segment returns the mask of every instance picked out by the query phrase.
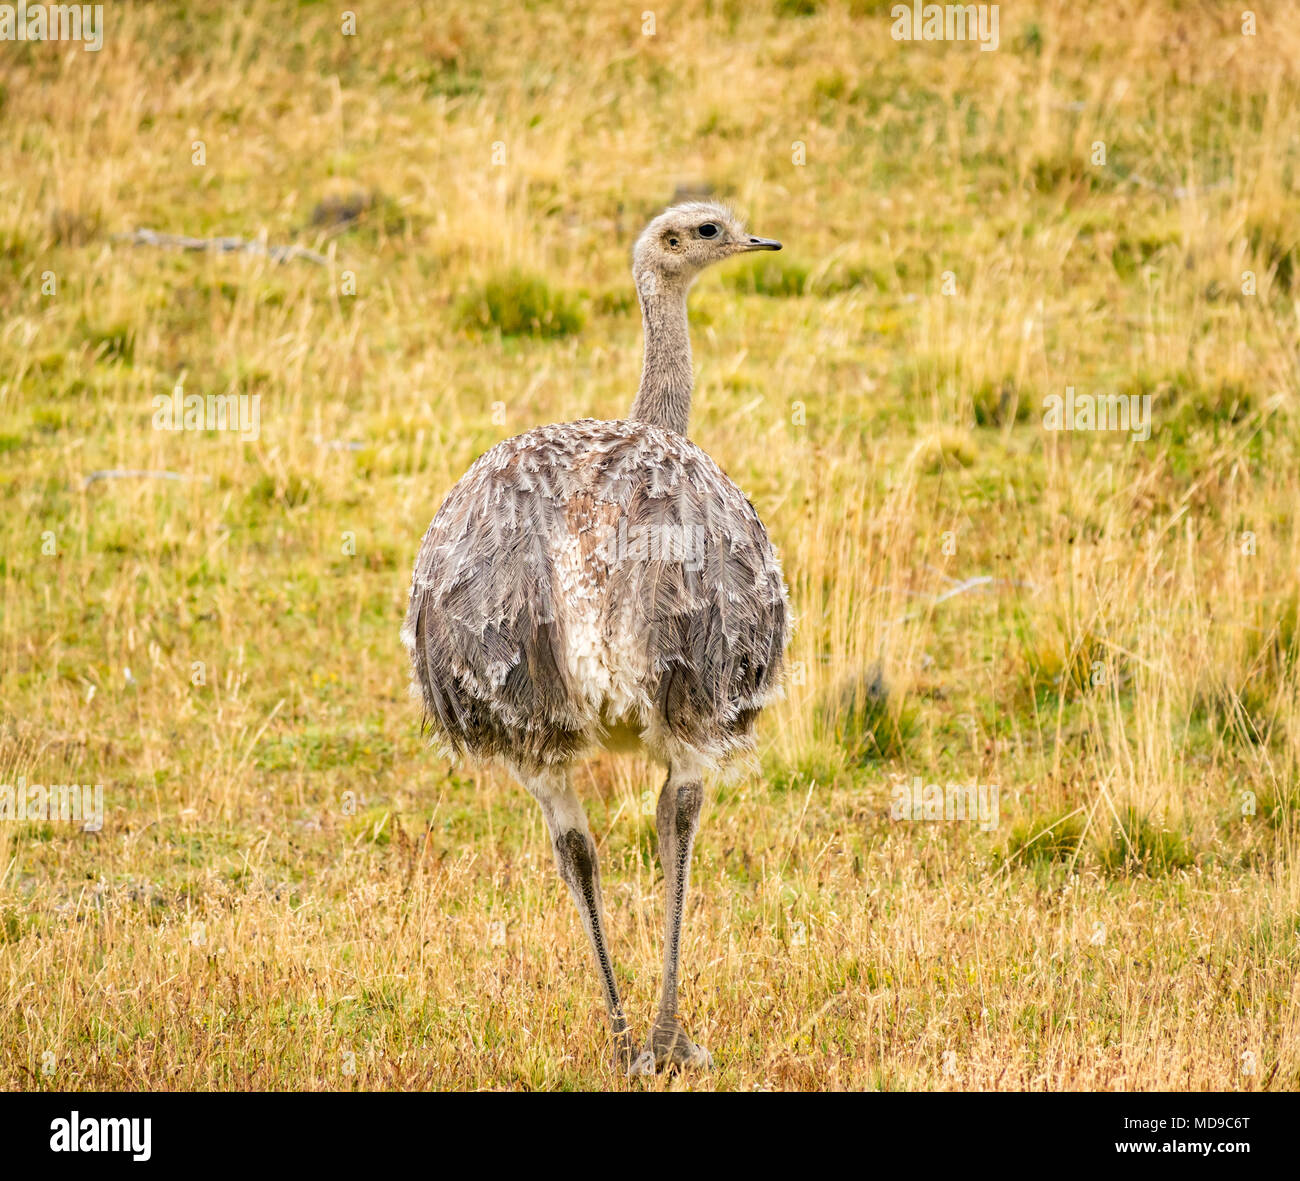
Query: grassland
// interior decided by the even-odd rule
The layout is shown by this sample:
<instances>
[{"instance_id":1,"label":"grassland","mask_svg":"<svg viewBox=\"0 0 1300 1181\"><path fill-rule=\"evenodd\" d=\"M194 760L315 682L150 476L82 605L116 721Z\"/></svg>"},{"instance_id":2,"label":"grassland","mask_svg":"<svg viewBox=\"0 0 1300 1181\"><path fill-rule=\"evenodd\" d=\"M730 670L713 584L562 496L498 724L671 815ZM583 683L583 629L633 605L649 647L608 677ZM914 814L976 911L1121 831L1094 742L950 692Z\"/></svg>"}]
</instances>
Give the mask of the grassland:
<instances>
[{"instance_id":1,"label":"grassland","mask_svg":"<svg viewBox=\"0 0 1300 1181\"><path fill-rule=\"evenodd\" d=\"M453 3L358 7L354 37L333 5L105 4L105 46L0 43L0 783L103 783L104 828L0 820L0 1088L770 1088L1295 1089L1299 1084L1300 887L1297 882L1300 296L1300 34L1276 5L1243 37L1239 4L1002 4L1000 47L893 41L885 3L671 4L644 35L642 5ZM691 297L698 386L691 433L750 494L782 551L798 619L787 698L764 719L757 770L710 792L684 949L683 1020L719 1063L711 1077L629 1084L612 1073L598 989L535 805L493 768L451 767L423 745L398 635L417 541L445 491L483 449L536 423L624 414L639 376L640 327L627 270L632 237L678 190L703 185L732 200L786 252L708 273ZM632 1020L644 1032L658 988L661 890L653 849L654 768L602 756L578 776L601 849L616 962ZM890 819L891 790L914 780L1000 786L999 825ZM1152 436L1044 430L1044 400L1065 391L1151 396ZM154 397L185 391L260 395L260 435L153 429ZM117 237L138 229L306 246L327 260L162 250ZM177 479L85 477L109 469L173 471Z\"/></svg>"}]
</instances>

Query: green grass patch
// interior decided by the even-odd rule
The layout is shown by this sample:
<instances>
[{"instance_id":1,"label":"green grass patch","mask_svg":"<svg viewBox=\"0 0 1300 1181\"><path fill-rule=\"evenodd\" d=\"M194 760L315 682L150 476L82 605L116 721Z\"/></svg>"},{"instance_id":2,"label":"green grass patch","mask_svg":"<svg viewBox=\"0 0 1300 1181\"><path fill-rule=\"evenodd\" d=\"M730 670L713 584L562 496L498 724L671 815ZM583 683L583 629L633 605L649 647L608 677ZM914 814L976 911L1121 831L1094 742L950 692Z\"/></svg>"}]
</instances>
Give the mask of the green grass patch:
<instances>
[{"instance_id":1,"label":"green grass patch","mask_svg":"<svg viewBox=\"0 0 1300 1181\"><path fill-rule=\"evenodd\" d=\"M455 305L454 320L463 329L487 333L494 331L505 337L524 336L546 338L562 337L579 332L584 325L584 316L576 300L568 294L554 287L543 278L515 270L490 278L479 287L462 295Z\"/></svg>"}]
</instances>

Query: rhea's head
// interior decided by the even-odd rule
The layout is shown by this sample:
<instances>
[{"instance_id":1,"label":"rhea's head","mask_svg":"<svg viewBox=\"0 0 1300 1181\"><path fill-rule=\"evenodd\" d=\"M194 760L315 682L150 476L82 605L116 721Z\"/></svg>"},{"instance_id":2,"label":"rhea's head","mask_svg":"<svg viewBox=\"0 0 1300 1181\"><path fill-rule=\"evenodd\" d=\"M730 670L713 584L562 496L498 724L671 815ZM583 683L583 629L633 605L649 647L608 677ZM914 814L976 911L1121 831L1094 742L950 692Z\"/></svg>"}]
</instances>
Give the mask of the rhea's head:
<instances>
[{"instance_id":1,"label":"rhea's head","mask_svg":"<svg viewBox=\"0 0 1300 1181\"><path fill-rule=\"evenodd\" d=\"M640 288L644 277L653 275L668 283L689 285L704 267L738 254L761 250L781 250L781 242L751 235L736 215L723 205L712 202L691 202L671 207L650 222L637 241L633 252L633 274Z\"/></svg>"}]
</instances>

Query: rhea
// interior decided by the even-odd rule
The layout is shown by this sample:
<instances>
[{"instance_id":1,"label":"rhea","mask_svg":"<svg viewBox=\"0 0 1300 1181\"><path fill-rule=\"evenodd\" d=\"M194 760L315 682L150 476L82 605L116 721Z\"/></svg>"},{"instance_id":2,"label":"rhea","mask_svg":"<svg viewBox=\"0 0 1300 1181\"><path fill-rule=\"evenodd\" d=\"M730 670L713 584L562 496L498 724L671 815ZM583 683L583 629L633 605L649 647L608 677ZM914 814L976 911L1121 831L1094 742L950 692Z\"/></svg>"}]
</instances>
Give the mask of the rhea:
<instances>
[{"instance_id":1,"label":"rhea","mask_svg":"<svg viewBox=\"0 0 1300 1181\"><path fill-rule=\"evenodd\" d=\"M417 557L403 634L428 726L451 754L503 762L541 806L560 876L571 893L592 949L620 1065L631 1073L711 1066L711 1056L692 1041L678 1020L679 956L693 845L704 795L703 776L753 746L754 720L780 688L789 605L778 557L752 504L706 453L687 438L693 386L686 296L703 268L745 252L781 250L780 242L749 235L733 212L711 201L676 205L651 221L634 245L633 270L645 335L641 383L627 419L549 424L497 444L479 458L452 489L433 518ZM657 1013L645 1048L634 1039L623 1011L606 934L597 848L569 774L575 761L597 748L644 750L668 771L656 808L658 852L667 890L663 982Z\"/></svg>"}]
</instances>

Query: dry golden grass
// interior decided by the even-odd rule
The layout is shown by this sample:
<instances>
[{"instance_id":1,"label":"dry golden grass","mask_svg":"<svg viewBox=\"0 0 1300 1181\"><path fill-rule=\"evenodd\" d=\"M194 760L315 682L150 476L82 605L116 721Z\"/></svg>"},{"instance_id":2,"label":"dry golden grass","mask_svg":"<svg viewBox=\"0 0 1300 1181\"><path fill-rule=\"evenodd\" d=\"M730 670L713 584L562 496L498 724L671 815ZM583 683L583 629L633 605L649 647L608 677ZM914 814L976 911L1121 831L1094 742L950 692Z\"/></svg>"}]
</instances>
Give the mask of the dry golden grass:
<instances>
[{"instance_id":1,"label":"dry golden grass","mask_svg":"<svg viewBox=\"0 0 1300 1181\"><path fill-rule=\"evenodd\" d=\"M682 184L709 183L788 247L771 269L718 268L692 296L697 376L693 435L750 494L781 549L799 622L787 699L764 719L758 773L714 788L701 831L684 947L683 1018L719 1063L714 1075L635 1087L1286 1089L1300 1087L1296 811L1300 775L1298 453L1300 32L1273 14L1248 38L1232 5L1002 5L1001 47L892 41L887 4L810 2L675 4L642 36L641 7L596 2L584 14L498 3L362 10L352 38L328 5L105 5L105 48L4 42L0 58L0 781L103 783L104 830L0 819L0 1087L50 1089L616 1087L590 956L532 801L496 770L449 767L422 745L398 633L417 541L443 494L479 452L536 423L624 413L639 375L639 329L626 268L633 234ZM644 1032L658 986L661 910L649 765L600 757L578 776L601 848L615 957L633 1022ZM458 308L516 272L537 276L584 327L560 336L502 336L466 328ZM1044 431L1043 399L1066 388L1152 395L1152 438ZM890 819L890 790L915 778L1000 785L999 826ZM186 391L261 395L261 437L151 430L154 395ZM154 250L113 237L138 228L306 245L329 262ZM187 481L83 478L113 468L175 470Z\"/></svg>"}]
</instances>

